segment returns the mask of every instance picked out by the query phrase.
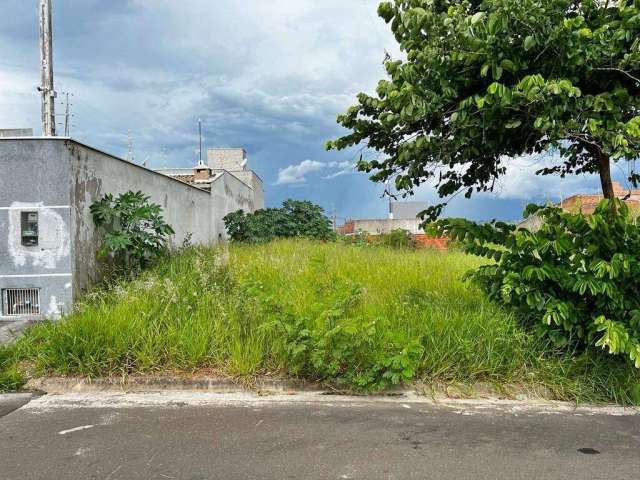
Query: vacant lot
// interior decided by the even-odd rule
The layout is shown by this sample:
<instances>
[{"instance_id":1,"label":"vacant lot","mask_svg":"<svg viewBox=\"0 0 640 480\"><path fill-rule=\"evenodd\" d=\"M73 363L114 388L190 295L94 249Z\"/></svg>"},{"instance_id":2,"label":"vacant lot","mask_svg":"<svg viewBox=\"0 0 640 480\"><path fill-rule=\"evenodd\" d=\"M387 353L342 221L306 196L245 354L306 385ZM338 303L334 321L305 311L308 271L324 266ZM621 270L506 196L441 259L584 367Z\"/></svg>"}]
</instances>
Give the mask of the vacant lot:
<instances>
[{"instance_id":1,"label":"vacant lot","mask_svg":"<svg viewBox=\"0 0 640 480\"><path fill-rule=\"evenodd\" d=\"M29 375L75 375L96 376L208 369L233 376L286 375L321 381L344 388L372 390L403 381L420 380L436 384L487 382L507 390L514 387L537 391L549 397L582 401L629 401L640 376L622 361L595 351L579 353L555 352L519 327L515 318L486 301L478 289L460 280L467 270L479 264L479 260L458 252L396 251L385 248L316 243L302 240L222 248L193 248L177 254L134 281L120 283L88 295L75 313L61 322L34 327L17 343L0 350L0 383L5 389L16 387Z\"/></svg>"}]
</instances>

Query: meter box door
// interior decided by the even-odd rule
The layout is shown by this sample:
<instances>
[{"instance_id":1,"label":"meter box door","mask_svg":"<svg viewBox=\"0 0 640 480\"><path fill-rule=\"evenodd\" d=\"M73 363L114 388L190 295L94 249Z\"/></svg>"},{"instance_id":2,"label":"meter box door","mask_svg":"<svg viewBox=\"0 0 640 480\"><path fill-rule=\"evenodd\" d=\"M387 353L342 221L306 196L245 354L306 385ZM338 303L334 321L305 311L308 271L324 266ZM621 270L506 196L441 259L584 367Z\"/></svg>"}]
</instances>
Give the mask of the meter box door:
<instances>
[{"instance_id":1,"label":"meter box door","mask_svg":"<svg viewBox=\"0 0 640 480\"><path fill-rule=\"evenodd\" d=\"M38 228L38 212L36 211L21 212L21 241L23 246L37 246L39 237Z\"/></svg>"}]
</instances>

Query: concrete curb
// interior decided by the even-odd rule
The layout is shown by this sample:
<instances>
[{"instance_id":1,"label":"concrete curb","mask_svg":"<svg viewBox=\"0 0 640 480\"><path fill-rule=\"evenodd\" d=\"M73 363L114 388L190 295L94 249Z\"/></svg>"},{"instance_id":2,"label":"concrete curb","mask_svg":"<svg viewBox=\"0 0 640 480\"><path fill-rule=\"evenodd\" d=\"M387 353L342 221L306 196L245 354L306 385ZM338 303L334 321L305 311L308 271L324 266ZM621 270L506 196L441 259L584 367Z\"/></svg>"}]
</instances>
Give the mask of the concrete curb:
<instances>
[{"instance_id":1,"label":"concrete curb","mask_svg":"<svg viewBox=\"0 0 640 480\"><path fill-rule=\"evenodd\" d=\"M285 379L261 378L245 381L229 377L167 377L137 376L120 378L100 378L92 379L72 377L48 377L33 379L25 384L25 389L50 394L107 392L116 392L139 393L165 391L196 391L216 393L236 393L249 391L259 393L315 392L327 392L317 384L309 382Z\"/></svg>"},{"instance_id":2,"label":"concrete curb","mask_svg":"<svg viewBox=\"0 0 640 480\"><path fill-rule=\"evenodd\" d=\"M371 396L327 395L321 392L293 392L262 394L251 392L231 392L221 393L205 391L171 390L164 391L130 392L105 391L97 392L75 392L40 396L23 407L26 411L39 412L47 412L59 409L175 408L194 407L247 407L264 408L321 406L335 408L359 408L366 409L373 406L416 410L428 414L436 414L440 412L450 412L465 416L488 415L540 415L611 416L639 416L640 410L616 406L579 406L565 402L497 400L462 400L450 399L436 400L411 392L396 396Z\"/></svg>"},{"instance_id":3,"label":"concrete curb","mask_svg":"<svg viewBox=\"0 0 640 480\"><path fill-rule=\"evenodd\" d=\"M54 377L33 379L27 383L26 389L48 394L35 403L52 406L59 405L80 405L86 400L90 404L98 404L103 401L126 405L171 405L177 397L196 404L249 402L294 403L302 404L309 403L367 405L377 403L422 404L478 412L500 411L512 413L537 412L583 414L592 415L597 414L621 416L640 415L640 409L636 407L625 407L618 405L579 405L569 402L532 398L520 395L515 399L492 395L481 395L476 398L455 398L436 391L429 392L425 385L416 385L412 388L398 389L375 395L357 395L329 390L316 383L296 380L262 377L246 381L222 376L200 377L171 377L136 376L121 378L103 378L91 379L71 377Z\"/></svg>"}]
</instances>

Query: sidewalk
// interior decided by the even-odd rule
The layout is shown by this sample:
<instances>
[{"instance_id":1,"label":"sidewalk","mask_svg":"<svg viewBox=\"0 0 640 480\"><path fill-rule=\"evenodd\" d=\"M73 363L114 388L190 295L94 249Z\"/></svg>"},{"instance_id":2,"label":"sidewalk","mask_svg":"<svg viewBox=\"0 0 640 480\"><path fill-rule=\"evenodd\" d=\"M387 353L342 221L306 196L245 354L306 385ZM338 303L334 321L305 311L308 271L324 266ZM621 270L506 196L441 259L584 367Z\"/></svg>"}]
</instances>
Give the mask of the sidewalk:
<instances>
[{"instance_id":1,"label":"sidewalk","mask_svg":"<svg viewBox=\"0 0 640 480\"><path fill-rule=\"evenodd\" d=\"M0 345L4 343L8 343L17 337L26 329L33 324L33 320L16 320L14 321L0 321Z\"/></svg>"}]
</instances>

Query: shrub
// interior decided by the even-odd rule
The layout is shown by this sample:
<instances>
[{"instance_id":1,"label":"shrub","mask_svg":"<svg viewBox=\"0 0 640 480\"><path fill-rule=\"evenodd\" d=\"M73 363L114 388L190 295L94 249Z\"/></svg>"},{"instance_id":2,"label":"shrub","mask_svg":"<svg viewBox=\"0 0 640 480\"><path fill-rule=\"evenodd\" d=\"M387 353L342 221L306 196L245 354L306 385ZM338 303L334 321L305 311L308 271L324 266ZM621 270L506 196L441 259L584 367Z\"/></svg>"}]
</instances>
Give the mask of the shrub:
<instances>
[{"instance_id":1,"label":"shrub","mask_svg":"<svg viewBox=\"0 0 640 480\"><path fill-rule=\"evenodd\" d=\"M413 236L408 230L397 229L377 236L375 243L378 245L396 249L416 249L416 242Z\"/></svg>"},{"instance_id":2,"label":"shrub","mask_svg":"<svg viewBox=\"0 0 640 480\"><path fill-rule=\"evenodd\" d=\"M339 235L338 239L342 244L355 246L362 247L366 247L370 245L369 236L361 230L353 234L343 235Z\"/></svg>"},{"instance_id":3,"label":"shrub","mask_svg":"<svg viewBox=\"0 0 640 480\"><path fill-rule=\"evenodd\" d=\"M417 248L417 243L414 237L408 230L397 229L390 232L377 235L370 235L360 230L354 234L340 236L339 238L342 243L361 247L378 246L399 250L413 250Z\"/></svg>"},{"instance_id":4,"label":"shrub","mask_svg":"<svg viewBox=\"0 0 640 480\"><path fill-rule=\"evenodd\" d=\"M360 303L363 288L336 280L330 285L325 285L332 304L312 318L297 316L293 310L270 296L265 296L260 284L255 286L248 291L251 297L259 299L266 322L261 328L280 340L273 346L285 360L288 369L292 374L335 384L339 386L361 390L381 390L390 385L398 385L412 380L416 374L424 349L418 340L406 341L401 334L391 335L389 321L385 319L368 319L350 316L350 312Z\"/></svg>"},{"instance_id":5,"label":"shrub","mask_svg":"<svg viewBox=\"0 0 640 480\"><path fill-rule=\"evenodd\" d=\"M300 237L323 240L334 240L336 236L331 227L331 223L324 213L321 207L308 201L298 201L289 199L285 201L280 209L264 209L248 214L240 210L232 213L224 217L225 226L229 235L233 241L254 243L269 241L277 238Z\"/></svg>"},{"instance_id":6,"label":"shrub","mask_svg":"<svg viewBox=\"0 0 640 480\"><path fill-rule=\"evenodd\" d=\"M168 237L175 233L172 227L163 220L162 209L158 204L149 203L149 197L140 192L129 191L114 198L112 194L107 194L101 199L93 203L90 208L95 224L104 231L104 239L98 254L103 257L111 256L116 266L136 270L146 267L151 261L159 256L166 250Z\"/></svg>"},{"instance_id":7,"label":"shrub","mask_svg":"<svg viewBox=\"0 0 640 480\"><path fill-rule=\"evenodd\" d=\"M452 238L463 241L466 251L496 261L471 273L470 277L480 284L492 299L517 310L523 320L547 336L558 346L580 348L598 346L613 354L626 354L640 369L640 297L638 291L640 284L640 229L635 223L628 206L620 200L603 200L592 215L568 213L556 207L538 207L531 204L525 212L525 216L538 215L543 221L539 230L533 232L502 223L479 225L463 220L438 221L437 227L441 233L448 233Z\"/></svg>"}]
</instances>

